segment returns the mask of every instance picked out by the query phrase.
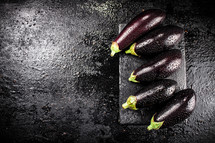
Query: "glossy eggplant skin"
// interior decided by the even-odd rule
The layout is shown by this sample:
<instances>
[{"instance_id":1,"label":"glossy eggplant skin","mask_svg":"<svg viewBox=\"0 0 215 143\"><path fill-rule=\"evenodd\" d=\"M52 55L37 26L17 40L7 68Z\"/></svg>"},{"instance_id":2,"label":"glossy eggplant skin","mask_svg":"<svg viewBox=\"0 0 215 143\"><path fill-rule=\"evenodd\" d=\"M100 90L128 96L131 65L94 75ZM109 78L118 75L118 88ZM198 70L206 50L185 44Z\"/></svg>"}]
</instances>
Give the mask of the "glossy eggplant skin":
<instances>
[{"instance_id":1,"label":"glossy eggplant skin","mask_svg":"<svg viewBox=\"0 0 215 143\"><path fill-rule=\"evenodd\" d=\"M141 108L153 105L164 102L165 101L169 99L173 94L176 88L177 84L177 82L173 80L168 79L164 79L152 83L148 86L145 87L139 91L135 94L137 102L136 105L137 108Z\"/></svg>"},{"instance_id":2,"label":"glossy eggplant skin","mask_svg":"<svg viewBox=\"0 0 215 143\"><path fill-rule=\"evenodd\" d=\"M173 80L167 79L162 79L164 80L153 81L155 82L151 83L147 86L146 86L133 95L129 96L126 102L121 106L125 109L127 109L128 108L134 110L138 110L138 108L141 108L157 104L161 103L169 99L173 94L176 88L177 84L177 82Z\"/></svg>"},{"instance_id":3,"label":"glossy eggplant skin","mask_svg":"<svg viewBox=\"0 0 215 143\"><path fill-rule=\"evenodd\" d=\"M145 35L139 40L136 43L134 49L135 53L140 56L143 55L148 55L155 54L161 52L165 50L168 50L173 47L180 42L183 37L184 33L184 30L180 27L172 25L168 25L160 28L158 28Z\"/></svg>"},{"instance_id":4,"label":"glossy eggplant skin","mask_svg":"<svg viewBox=\"0 0 215 143\"><path fill-rule=\"evenodd\" d=\"M153 59L148 62L149 63L144 64L132 72L131 77L130 76L129 81L138 82L152 81L157 79L161 79L165 78L169 76L173 73L180 67L182 60L182 56L181 51L177 49L172 49L174 50L165 51ZM134 79L132 77L136 78L135 79L135 81L131 79Z\"/></svg>"},{"instance_id":5,"label":"glossy eggplant skin","mask_svg":"<svg viewBox=\"0 0 215 143\"><path fill-rule=\"evenodd\" d=\"M163 122L163 125L160 127L162 128L169 127L181 122L190 116L190 115L193 111L195 107L196 101L196 97L195 92L191 89L184 89L186 90L182 90L176 93L164 107L159 112L154 115L154 121L157 122Z\"/></svg>"},{"instance_id":6,"label":"glossy eggplant skin","mask_svg":"<svg viewBox=\"0 0 215 143\"><path fill-rule=\"evenodd\" d=\"M125 49L126 48L133 42L142 35L146 33L150 30L156 27L160 24L162 23L166 16L165 12L159 9L148 9L150 10L143 11L131 20L120 33L117 37L112 43L111 48L111 56L114 56L114 54L119 52Z\"/></svg>"}]
</instances>

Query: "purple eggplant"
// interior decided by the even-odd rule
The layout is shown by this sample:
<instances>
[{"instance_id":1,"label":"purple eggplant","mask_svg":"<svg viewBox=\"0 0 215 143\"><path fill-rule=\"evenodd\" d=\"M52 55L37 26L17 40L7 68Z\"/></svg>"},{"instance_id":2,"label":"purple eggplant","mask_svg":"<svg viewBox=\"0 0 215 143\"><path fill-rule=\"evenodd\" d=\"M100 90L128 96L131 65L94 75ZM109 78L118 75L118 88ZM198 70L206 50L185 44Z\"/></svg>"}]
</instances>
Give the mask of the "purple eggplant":
<instances>
[{"instance_id":1,"label":"purple eggplant","mask_svg":"<svg viewBox=\"0 0 215 143\"><path fill-rule=\"evenodd\" d=\"M147 33L150 30L156 27L160 24L162 23L166 16L165 12L161 10L157 9L151 9L142 12L132 19L125 27L120 33L117 37L112 43L111 48L111 56L114 56L114 54L119 52L123 50L129 46L133 42L143 34Z\"/></svg>"},{"instance_id":2,"label":"purple eggplant","mask_svg":"<svg viewBox=\"0 0 215 143\"><path fill-rule=\"evenodd\" d=\"M129 108L133 110L138 110L136 109L141 108L161 103L169 99L173 94L176 88L177 84L177 82L173 80L168 79L164 79L152 83L149 85L143 88L135 94L130 96L129 97L126 102L122 106L124 109Z\"/></svg>"},{"instance_id":3,"label":"purple eggplant","mask_svg":"<svg viewBox=\"0 0 215 143\"><path fill-rule=\"evenodd\" d=\"M130 49L126 51L127 55L129 53L133 55L139 56L156 54L165 50L168 50L173 47L180 42L184 34L184 30L180 27L172 25L168 25L160 28L158 28L145 35L140 39L131 45Z\"/></svg>"},{"instance_id":4,"label":"purple eggplant","mask_svg":"<svg viewBox=\"0 0 215 143\"><path fill-rule=\"evenodd\" d=\"M169 127L181 122L190 116L193 111L195 107L196 101L196 97L195 92L191 89L184 89L186 90L182 90L176 93L164 107L152 117L151 122L147 129L150 130L157 130L160 128L164 128Z\"/></svg>"},{"instance_id":5,"label":"purple eggplant","mask_svg":"<svg viewBox=\"0 0 215 143\"><path fill-rule=\"evenodd\" d=\"M144 64L132 72L130 77L129 80L130 81L138 83L139 82L145 82L152 81L157 79L161 79L165 78L169 76L173 73L179 68L182 61L182 56L181 51L177 49L173 49L173 50L166 51L162 53L153 59L148 62L149 63Z\"/></svg>"}]
</instances>

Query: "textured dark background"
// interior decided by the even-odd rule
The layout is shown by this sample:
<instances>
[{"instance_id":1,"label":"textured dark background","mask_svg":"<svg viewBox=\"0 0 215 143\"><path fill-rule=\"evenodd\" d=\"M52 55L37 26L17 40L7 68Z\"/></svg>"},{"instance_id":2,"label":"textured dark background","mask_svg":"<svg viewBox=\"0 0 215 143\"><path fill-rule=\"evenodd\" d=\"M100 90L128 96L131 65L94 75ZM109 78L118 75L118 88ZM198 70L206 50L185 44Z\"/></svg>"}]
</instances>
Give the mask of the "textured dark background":
<instances>
[{"instance_id":1,"label":"textured dark background","mask_svg":"<svg viewBox=\"0 0 215 143\"><path fill-rule=\"evenodd\" d=\"M146 0L132 1L128 0L108 1L94 0L86 1L82 0L78 1L72 0L46 0L40 1L28 0L0 0L0 135L1 142L85 142L92 143L99 142L103 143L116 142L139 142L150 143L167 142L174 143L197 142L212 143L215 139L215 52L215 16L214 3L209 1L192 0L188 1L159 0L155 1L151 0ZM111 58L109 49L111 42L118 33L118 24L122 23L126 23L139 12L143 9L156 8L161 8L167 12L167 18L172 17L170 23L176 23L184 26L186 31L185 35L187 70L187 85L195 90L197 95L197 104L196 109L189 119L180 124L170 128L161 130L148 132L145 126L132 126L120 125L118 122L118 99L119 89L118 56Z\"/></svg>"}]
</instances>

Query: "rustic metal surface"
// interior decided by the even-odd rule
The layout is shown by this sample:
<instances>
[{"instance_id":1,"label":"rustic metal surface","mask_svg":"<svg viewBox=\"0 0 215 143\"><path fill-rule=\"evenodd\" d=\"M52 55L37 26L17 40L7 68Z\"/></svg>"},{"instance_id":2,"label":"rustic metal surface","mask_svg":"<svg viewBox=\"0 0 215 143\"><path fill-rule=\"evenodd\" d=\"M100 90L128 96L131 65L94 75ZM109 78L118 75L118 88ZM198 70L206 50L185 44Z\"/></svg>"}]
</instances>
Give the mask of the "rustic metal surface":
<instances>
[{"instance_id":1,"label":"rustic metal surface","mask_svg":"<svg viewBox=\"0 0 215 143\"><path fill-rule=\"evenodd\" d=\"M81 1L59 0L0 0L0 117L0 130L1 142L39 142L43 143L50 142L70 142L78 143L86 142L90 143L101 142L118 142L129 143L133 142L156 143L164 142L177 143L197 142L202 143L214 142L215 136L215 95L215 72L214 68L215 62L215 30L214 3L200 0L179 1L165 0L152 1L150 0L133 1L127 0L117 0L103 1L97 0ZM169 128L150 132L146 131L146 126L136 125L120 125L118 121L119 117L119 56L110 57L110 49L111 41L118 35L118 25L121 23L126 23L143 9L153 8L161 8L167 12L167 19L169 23L176 24L185 28L186 61L187 87L191 87L196 91L197 97L197 105L195 111L185 122Z\"/></svg>"}]
</instances>

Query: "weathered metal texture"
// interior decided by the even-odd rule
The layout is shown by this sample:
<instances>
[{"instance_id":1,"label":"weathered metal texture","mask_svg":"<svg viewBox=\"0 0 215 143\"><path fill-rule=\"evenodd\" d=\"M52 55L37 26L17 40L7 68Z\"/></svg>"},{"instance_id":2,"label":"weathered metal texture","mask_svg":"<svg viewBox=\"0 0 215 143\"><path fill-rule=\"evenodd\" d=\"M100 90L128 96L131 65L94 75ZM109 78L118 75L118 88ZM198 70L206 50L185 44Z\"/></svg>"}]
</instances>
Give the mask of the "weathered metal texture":
<instances>
[{"instance_id":1,"label":"weathered metal texture","mask_svg":"<svg viewBox=\"0 0 215 143\"><path fill-rule=\"evenodd\" d=\"M215 40L215 24L213 3L198 0L186 1L173 0L155 1L138 1L122 0L98 1L42 0L33 1L27 0L0 0L0 117L0 133L2 141L13 142L86 142L90 143L101 142L148 142L152 143L165 142L177 143L198 142L214 142L215 132L214 122L215 116L215 95L214 97L215 89L215 54L214 50ZM185 31L186 59L187 87L191 87L196 91L197 97L197 105L195 111L186 121L171 128L149 132L146 130L146 126L136 125L120 125L118 121L119 113L119 56L110 57L110 49L111 41L118 35L118 25L121 23L127 23L132 17L140 12L144 8L161 8L167 12L166 22L184 27Z\"/></svg>"}]
</instances>

